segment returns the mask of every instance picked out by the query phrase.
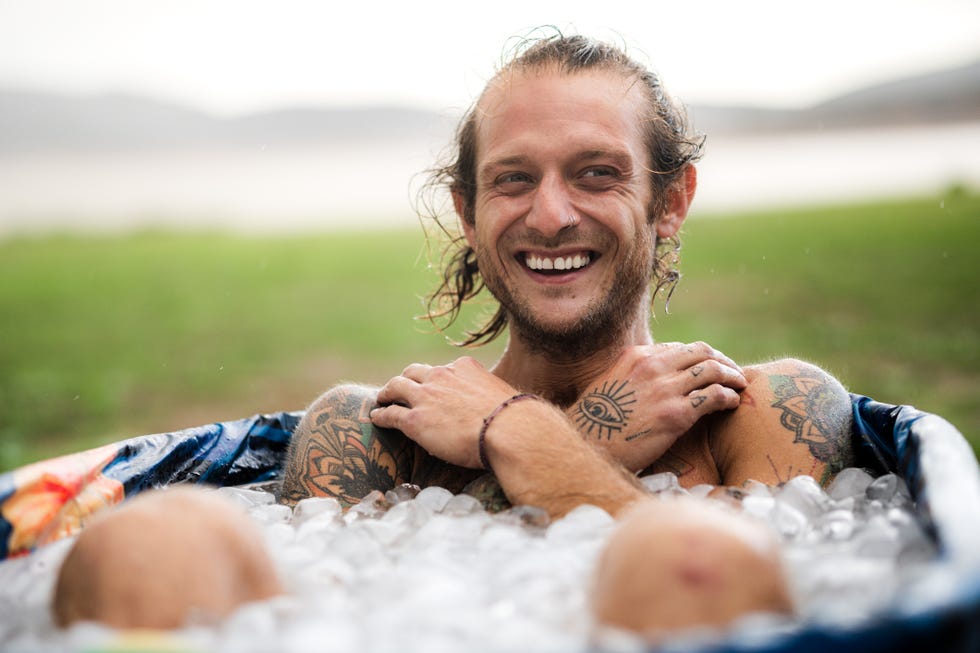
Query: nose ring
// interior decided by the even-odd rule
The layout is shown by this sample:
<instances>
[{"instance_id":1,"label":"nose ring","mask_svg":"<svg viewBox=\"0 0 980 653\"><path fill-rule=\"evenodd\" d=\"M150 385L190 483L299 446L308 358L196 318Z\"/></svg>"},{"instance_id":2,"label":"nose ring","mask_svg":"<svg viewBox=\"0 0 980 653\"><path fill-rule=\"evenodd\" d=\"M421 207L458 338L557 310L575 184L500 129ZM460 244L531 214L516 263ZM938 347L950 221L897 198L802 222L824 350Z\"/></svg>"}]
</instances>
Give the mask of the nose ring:
<instances>
[{"instance_id":1,"label":"nose ring","mask_svg":"<svg viewBox=\"0 0 980 653\"><path fill-rule=\"evenodd\" d=\"M577 216L573 214L569 214L565 220L565 226L570 227L576 224L578 220Z\"/></svg>"}]
</instances>

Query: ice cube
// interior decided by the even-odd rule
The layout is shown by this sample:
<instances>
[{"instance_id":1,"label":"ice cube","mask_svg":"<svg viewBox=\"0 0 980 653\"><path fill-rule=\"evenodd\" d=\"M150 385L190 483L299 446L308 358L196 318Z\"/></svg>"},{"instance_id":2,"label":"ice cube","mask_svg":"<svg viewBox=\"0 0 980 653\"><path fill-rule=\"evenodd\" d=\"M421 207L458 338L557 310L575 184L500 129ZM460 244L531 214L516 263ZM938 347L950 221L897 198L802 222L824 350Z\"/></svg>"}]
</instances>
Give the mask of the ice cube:
<instances>
[{"instance_id":1,"label":"ice cube","mask_svg":"<svg viewBox=\"0 0 980 653\"><path fill-rule=\"evenodd\" d=\"M292 523L297 527L316 515L326 514L333 518L341 515L341 507L337 499L330 497L311 497L300 500L293 509Z\"/></svg>"},{"instance_id":2,"label":"ice cube","mask_svg":"<svg viewBox=\"0 0 980 653\"><path fill-rule=\"evenodd\" d=\"M253 506L249 510L249 515L258 522L264 524L285 524L289 523L293 515L293 511L289 506L273 503Z\"/></svg>"},{"instance_id":3,"label":"ice cube","mask_svg":"<svg viewBox=\"0 0 980 653\"><path fill-rule=\"evenodd\" d=\"M830 505L830 500L813 478L808 476L798 476L791 479L780 488L775 495L776 501L791 506L804 515L808 520L813 519L824 512Z\"/></svg>"},{"instance_id":4,"label":"ice cube","mask_svg":"<svg viewBox=\"0 0 980 653\"><path fill-rule=\"evenodd\" d=\"M777 500L769 514L769 520L774 529L785 539L790 540L802 536L805 532L808 526L808 521L806 516L793 506L791 502Z\"/></svg>"},{"instance_id":5,"label":"ice cube","mask_svg":"<svg viewBox=\"0 0 980 653\"><path fill-rule=\"evenodd\" d=\"M385 498L384 494L376 490L372 490L369 494L362 498L360 502L351 507L343 517L344 521L349 524L363 518L375 519L381 516L390 507Z\"/></svg>"},{"instance_id":6,"label":"ice cube","mask_svg":"<svg viewBox=\"0 0 980 653\"><path fill-rule=\"evenodd\" d=\"M393 506L401 502L414 499L419 493L421 489L418 485L403 483L390 490L385 493L385 498L388 503Z\"/></svg>"},{"instance_id":7,"label":"ice cube","mask_svg":"<svg viewBox=\"0 0 980 653\"><path fill-rule=\"evenodd\" d=\"M494 517L495 521L531 528L538 529L547 527L551 521L547 511L537 506L516 506L498 513Z\"/></svg>"},{"instance_id":8,"label":"ice cube","mask_svg":"<svg viewBox=\"0 0 980 653\"><path fill-rule=\"evenodd\" d=\"M275 503L275 497L271 493L257 490L253 490L232 486L227 486L214 490L220 495L231 500L247 509L256 506L268 505Z\"/></svg>"},{"instance_id":9,"label":"ice cube","mask_svg":"<svg viewBox=\"0 0 980 653\"><path fill-rule=\"evenodd\" d=\"M854 516L851 511L840 509L835 509L827 512L818 519L815 525L819 532L820 536L825 539L838 541L850 539L854 531Z\"/></svg>"},{"instance_id":10,"label":"ice cube","mask_svg":"<svg viewBox=\"0 0 980 653\"><path fill-rule=\"evenodd\" d=\"M614 519L604 510L596 506L588 504L584 504L575 508L563 517L553 522L546 531L546 539L550 542L556 543L578 541L595 537L596 533L608 531L614 523Z\"/></svg>"},{"instance_id":11,"label":"ice cube","mask_svg":"<svg viewBox=\"0 0 980 653\"><path fill-rule=\"evenodd\" d=\"M447 502L442 511L445 514L459 517L483 511L483 507L480 501L474 497L466 494L459 494L454 496Z\"/></svg>"},{"instance_id":12,"label":"ice cube","mask_svg":"<svg viewBox=\"0 0 980 653\"><path fill-rule=\"evenodd\" d=\"M776 502L774 498L770 496L760 496L750 495L743 498L741 503L743 511L748 514L764 519L768 520Z\"/></svg>"},{"instance_id":13,"label":"ice cube","mask_svg":"<svg viewBox=\"0 0 980 653\"><path fill-rule=\"evenodd\" d=\"M436 486L432 486L422 489L416 497L415 501L427 506L435 512L441 512L449 501L452 499L453 495L450 491L444 488Z\"/></svg>"},{"instance_id":14,"label":"ice cube","mask_svg":"<svg viewBox=\"0 0 980 653\"><path fill-rule=\"evenodd\" d=\"M382 521L395 525L400 529L404 531L413 531L417 529L436 513L424 503L420 503L414 500L403 500L395 505L382 516Z\"/></svg>"},{"instance_id":15,"label":"ice cube","mask_svg":"<svg viewBox=\"0 0 980 653\"><path fill-rule=\"evenodd\" d=\"M885 474L873 480L868 486L866 490L866 495L868 499L886 504L890 502L898 490L898 486L899 478L894 474Z\"/></svg>"},{"instance_id":16,"label":"ice cube","mask_svg":"<svg viewBox=\"0 0 980 653\"><path fill-rule=\"evenodd\" d=\"M841 500L850 497L861 497L865 496L866 490L873 480L872 476L862 469L858 468L846 468L840 471L828 488L828 493L831 498L837 500Z\"/></svg>"},{"instance_id":17,"label":"ice cube","mask_svg":"<svg viewBox=\"0 0 980 653\"><path fill-rule=\"evenodd\" d=\"M650 492L654 494L681 489L677 477L673 472L663 472L644 476L639 479L642 485Z\"/></svg>"}]
</instances>

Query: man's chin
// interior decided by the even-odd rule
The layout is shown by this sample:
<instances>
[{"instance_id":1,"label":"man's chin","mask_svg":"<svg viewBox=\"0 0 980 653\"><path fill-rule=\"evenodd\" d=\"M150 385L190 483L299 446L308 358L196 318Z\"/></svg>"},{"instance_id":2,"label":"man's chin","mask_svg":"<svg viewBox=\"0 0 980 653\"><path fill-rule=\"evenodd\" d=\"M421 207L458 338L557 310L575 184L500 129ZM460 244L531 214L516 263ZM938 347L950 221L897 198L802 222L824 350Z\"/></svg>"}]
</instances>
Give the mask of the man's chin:
<instances>
[{"instance_id":1,"label":"man's chin","mask_svg":"<svg viewBox=\"0 0 980 653\"><path fill-rule=\"evenodd\" d=\"M566 358L575 359L582 358L611 345L617 340L622 324L618 327L607 320L596 319L596 315L584 315L571 318L566 317L561 320L522 319L510 316L511 335L520 339L528 349L560 359Z\"/></svg>"}]
</instances>

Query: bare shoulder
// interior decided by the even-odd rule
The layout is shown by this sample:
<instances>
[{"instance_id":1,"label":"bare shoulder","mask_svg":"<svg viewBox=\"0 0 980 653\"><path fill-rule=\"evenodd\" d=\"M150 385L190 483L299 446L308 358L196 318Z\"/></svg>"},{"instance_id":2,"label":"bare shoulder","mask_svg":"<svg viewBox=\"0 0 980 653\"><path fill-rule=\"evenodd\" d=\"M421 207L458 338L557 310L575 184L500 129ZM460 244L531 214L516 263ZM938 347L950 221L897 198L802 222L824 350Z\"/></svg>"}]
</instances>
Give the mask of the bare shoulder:
<instances>
[{"instance_id":1,"label":"bare shoulder","mask_svg":"<svg viewBox=\"0 0 980 653\"><path fill-rule=\"evenodd\" d=\"M385 491L410 479L415 446L399 432L375 427L369 417L370 410L376 406L377 388L357 385L340 385L324 393L312 403L293 434L283 467L284 471L280 500L290 503L312 496L335 497L345 506L356 503L372 490Z\"/></svg>"},{"instance_id":2,"label":"bare shoulder","mask_svg":"<svg viewBox=\"0 0 980 653\"><path fill-rule=\"evenodd\" d=\"M712 453L724 483L735 486L749 479L777 485L800 474L810 475L823 485L827 485L840 470L853 464L851 402L848 393L835 378L817 366L795 359L783 359L744 368L749 385L742 393L740 406L735 410L711 420L709 437Z\"/></svg>"}]
</instances>

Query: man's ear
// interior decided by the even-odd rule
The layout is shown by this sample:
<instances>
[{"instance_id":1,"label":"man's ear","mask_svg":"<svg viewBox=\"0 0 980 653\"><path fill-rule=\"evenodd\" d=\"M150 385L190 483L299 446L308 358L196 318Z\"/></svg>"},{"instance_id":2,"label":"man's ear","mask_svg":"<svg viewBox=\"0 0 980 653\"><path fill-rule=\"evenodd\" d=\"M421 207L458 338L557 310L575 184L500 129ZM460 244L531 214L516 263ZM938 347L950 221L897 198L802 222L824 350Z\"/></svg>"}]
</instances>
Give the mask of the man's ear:
<instances>
[{"instance_id":1,"label":"man's ear","mask_svg":"<svg viewBox=\"0 0 980 653\"><path fill-rule=\"evenodd\" d=\"M462 193L456 189L451 191L455 211L463 231L464 236L471 248L475 249L475 226L466 219L466 201Z\"/></svg>"},{"instance_id":2,"label":"man's ear","mask_svg":"<svg viewBox=\"0 0 980 653\"><path fill-rule=\"evenodd\" d=\"M695 194L697 185L697 172L694 165L688 165L684 172L683 179L669 191L668 205L664 214L657 222L656 228L658 238L668 238L677 234L686 218Z\"/></svg>"}]
</instances>

